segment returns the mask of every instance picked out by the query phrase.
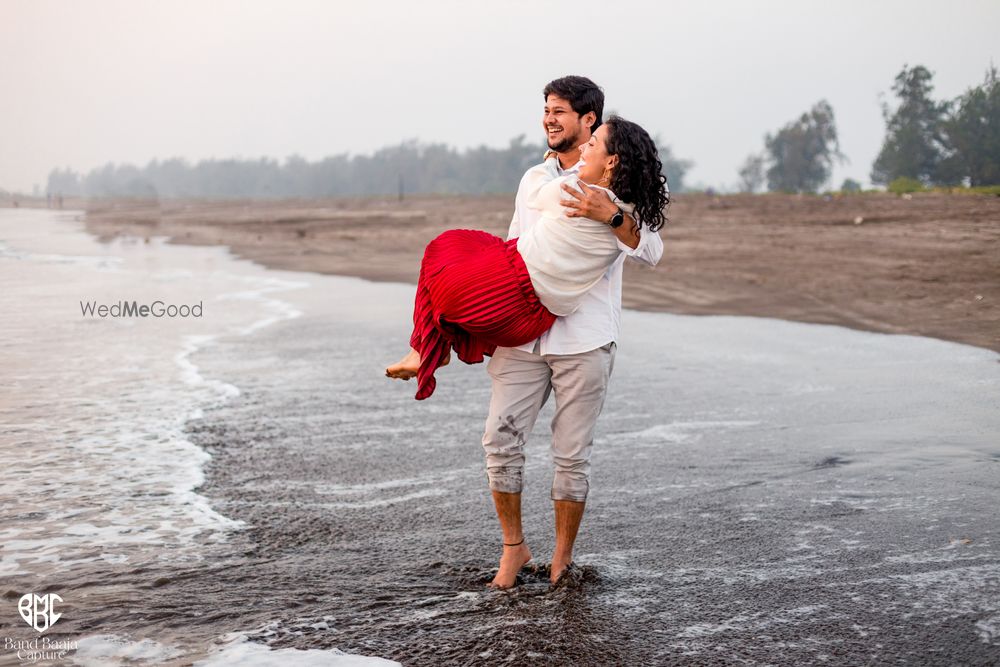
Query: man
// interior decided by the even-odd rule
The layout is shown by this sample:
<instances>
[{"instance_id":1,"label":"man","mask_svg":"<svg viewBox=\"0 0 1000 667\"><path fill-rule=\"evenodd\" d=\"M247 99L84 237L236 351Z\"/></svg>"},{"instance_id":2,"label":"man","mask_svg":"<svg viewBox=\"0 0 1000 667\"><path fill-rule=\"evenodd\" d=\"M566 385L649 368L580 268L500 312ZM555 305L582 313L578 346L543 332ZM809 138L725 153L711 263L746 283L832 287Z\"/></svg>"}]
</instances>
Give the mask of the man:
<instances>
[{"instance_id":1,"label":"man","mask_svg":"<svg viewBox=\"0 0 1000 667\"><path fill-rule=\"evenodd\" d=\"M622 266L627 256L652 266L662 257L663 245L658 234L638 227L628 215L624 216L604 191L581 184L582 193L563 185L570 198L563 201L570 217L586 217L608 223L617 238L622 253L598 283L587 293L577 311L560 319L537 340L517 348L497 348L487 367L493 383L490 410L483 438L489 484L504 537L499 570L489 587L500 589L514 586L519 569L532 558L521 528L521 497L525 441L550 393L555 393L556 409L552 424L552 454L556 469L551 492L555 514L556 543L550 570L550 580L554 585L568 569L589 490L590 460L595 424L604 402L620 331ZM581 147L602 122L604 95L600 88L586 77L570 76L551 81L544 89L545 108L543 122L549 148L557 154L564 174L577 171ZM540 218L540 212L527 206L520 186L507 239L517 237Z\"/></svg>"}]
</instances>

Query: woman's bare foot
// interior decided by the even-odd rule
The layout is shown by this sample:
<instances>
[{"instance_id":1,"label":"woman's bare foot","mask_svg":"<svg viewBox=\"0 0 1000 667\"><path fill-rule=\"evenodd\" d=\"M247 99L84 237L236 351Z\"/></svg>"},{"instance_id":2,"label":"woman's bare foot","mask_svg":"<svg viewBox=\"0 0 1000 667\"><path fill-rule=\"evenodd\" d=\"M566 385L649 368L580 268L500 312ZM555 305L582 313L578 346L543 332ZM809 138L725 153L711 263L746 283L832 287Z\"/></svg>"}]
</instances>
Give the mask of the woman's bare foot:
<instances>
[{"instance_id":1,"label":"woman's bare foot","mask_svg":"<svg viewBox=\"0 0 1000 667\"><path fill-rule=\"evenodd\" d=\"M386 369L386 376L392 378L406 380L416 377L418 372L421 361L421 356L417 350L411 348L410 352L399 361ZM441 364L442 367L449 364L451 357L450 351Z\"/></svg>"},{"instance_id":2,"label":"woman's bare foot","mask_svg":"<svg viewBox=\"0 0 1000 667\"><path fill-rule=\"evenodd\" d=\"M512 588L516 582L517 574L522 567L531 560L532 555L526 543L522 543L516 546L504 546L497 575L487 587L496 590Z\"/></svg>"},{"instance_id":3,"label":"woman's bare foot","mask_svg":"<svg viewBox=\"0 0 1000 667\"><path fill-rule=\"evenodd\" d=\"M420 365L421 359L419 352L411 347L410 352L399 361L386 369L386 376L397 379L408 380L416 376Z\"/></svg>"}]
</instances>

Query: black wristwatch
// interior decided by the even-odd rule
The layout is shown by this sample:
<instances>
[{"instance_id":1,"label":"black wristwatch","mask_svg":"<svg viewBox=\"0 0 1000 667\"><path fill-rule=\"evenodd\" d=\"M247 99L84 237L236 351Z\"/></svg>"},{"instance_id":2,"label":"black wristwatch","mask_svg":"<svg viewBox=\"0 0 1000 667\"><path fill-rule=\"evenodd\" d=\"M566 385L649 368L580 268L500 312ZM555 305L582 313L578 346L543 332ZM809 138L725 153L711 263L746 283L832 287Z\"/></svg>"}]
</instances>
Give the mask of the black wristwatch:
<instances>
[{"instance_id":1,"label":"black wristwatch","mask_svg":"<svg viewBox=\"0 0 1000 667\"><path fill-rule=\"evenodd\" d=\"M617 228L621 226L624 222L624 214L623 210L619 207L617 211L614 215L609 223L608 223L611 228Z\"/></svg>"}]
</instances>

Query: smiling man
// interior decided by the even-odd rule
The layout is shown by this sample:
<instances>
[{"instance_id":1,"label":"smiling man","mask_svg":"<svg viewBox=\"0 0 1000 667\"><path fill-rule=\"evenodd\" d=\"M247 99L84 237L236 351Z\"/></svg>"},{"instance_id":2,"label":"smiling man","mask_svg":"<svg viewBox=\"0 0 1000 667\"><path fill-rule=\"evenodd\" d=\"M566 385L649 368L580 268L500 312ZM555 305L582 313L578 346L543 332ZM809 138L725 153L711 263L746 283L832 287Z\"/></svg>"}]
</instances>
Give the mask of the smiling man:
<instances>
[{"instance_id":1,"label":"smiling man","mask_svg":"<svg viewBox=\"0 0 1000 667\"><path fill-rule=\"evenodd\" d=\"M525 441L550 393L555 395L556 409L552 424L552 454L556 469L551 491L555 514L556 543L550 569L550 581L554 584L571 569L573 548L589 491L590 461L595 424L602 409L613 364L620 328L622 267L626 256L654 266L662 256L663 244L658 234L638 225L615 205L605 191L581 184L582 192L563 186L570 198L564 201L570 217L584 217L608 223L617 238L621 254L572 314L560 318L540 338L518 348L497 348L487 367L492 380L491 406L483 438L489 484L503 533L503 551L497 575L489 586L507 589L516 583L518 570L533 557L522 532L521 501ZM602 123L604 94L588 77L568 76L550 82L543 91L545 101L543 124L549 148L557 154L563 174L579 169L580 148ZM507 239L515 238L539 220L541 212L528 206L520 186Z\"/></svg>"}]
</instances>

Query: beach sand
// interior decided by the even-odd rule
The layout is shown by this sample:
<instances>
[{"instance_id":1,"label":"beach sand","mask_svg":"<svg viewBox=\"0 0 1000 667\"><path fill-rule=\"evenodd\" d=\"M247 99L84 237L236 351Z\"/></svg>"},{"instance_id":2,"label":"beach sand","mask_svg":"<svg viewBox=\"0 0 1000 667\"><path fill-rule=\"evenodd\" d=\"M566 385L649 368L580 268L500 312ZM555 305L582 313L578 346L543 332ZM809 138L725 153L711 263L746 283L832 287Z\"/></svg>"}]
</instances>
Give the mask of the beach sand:
<instances>
[{"instance_id":1,"label":"beach sand","mask_svg":"<svg viewBox=\"0 0 1000 667\"><path fill-rule=\"evenodd\" d=\"M661 231L666 249L660 265L652 270L627 261L623 302L628 308L683 314L721 314L763 316L803 322L835 324L868 331L922 335L1000 350L1000 198L976 195L916 194L908 198L883 193L825 198L819 196L678 194L669 211L669 224ZM121 234L170 236L179 244L226 244L238 255L274 268L354 276L376 281L416 282L423 247L432 237L448 228L475 228L505 236L514 196L435 196L323 200L167 201L91 200L87 205L86 228L104 239Z\"/></svg>"},{"instance_id":2,"label":"beach sand","mask_svg":"<svg viewBox=\"0 0 1000 667\"><path fill-rule=\"evenodd\" d=\"M514 592L488 592L502 546L479 443L491 391L484 365L451 364L438 373L438 389L429 401L413 401L414 384L383 378L380 366L406 337L408 322L398 316L412 298L412 286L309 274L310 288L281 293L303 316L218 345L193 359L205 375L240 387L241 396L189 423L190 439L211 454L201 492L220 513L250 526L233 545L239 567L216 563L210 587L201 577L157 589L163 605L211 605L221 590L242 628L266 628L248 636L273 648L324 649L331 647L411 665L912 665L995 664L1000 653L1000 565L996 519L1000 369L995 352L921 337L884 335L763 318L682 316L626 310L609 396L596 431L590 496L573 557L580 569L567 587L549 592L546 569L554 548L549 447L553 400L544 407L525 446L524 531L534 556Z\"/></svg>"},{"instance_id":3,"label":"beach sand","mask_svg":"<svg viewBox=\"0 0 1000 667\"><path fill-rule=\"evenodd\" d=\"M6 404L12 429L0 445L10 451L3 557L8 591L56 591L66 600L65 615L46 636L78 640L81 665L189 664L207 653L216 664L366 665L333 649L415 665L964 664L998 664L1000 632L997 484L1000 369L995 351L920 337L887 335L765 318L677 315L626 310L611 390L596 432L591 493L574 557L579 567L566 586L549 592L545 568L553 550L548 443L553 400L544 407L526 445L524 530L536 558L512 592L487 591L502 547L479 445L490 389L483 365L449 364L431 401L413 401L414 384L386 380L381 371L405 343L413 285L269 269L233 259L223 248L179 245L261 237L260 248L290 262L325 254L384 276L388 266L413 270L416 255L399 230L428 235L449 222L474 226L468 199L438 200L440 226L385 214L391 204L371 202L370 224L360 223L362 203L349 203L343 220L334 206L272 204L273 222L260 223L264 204L247 210L241 223L230 203L220 204L219 223L197 222L209 205L191 208L189 221L155 207L145 223L123 209L103 233L137 232L104 244L81 232L80 214L14 216L0 236L6 312L32 315L4 319L0 358L19 388L19 404ZM155 298L175 303L205 299L205 320L196 322L89 320L76 312L79 298ZM30 639L38 633L15 617L0 619L0 634ZM639 282L660 272L633 274L628 290L641 294ZM310 243L310 226L328 238ZM801 280L786 268L783 285ZM0 665L17 664L8 650Z\"/></svg>"}]
</instances>

